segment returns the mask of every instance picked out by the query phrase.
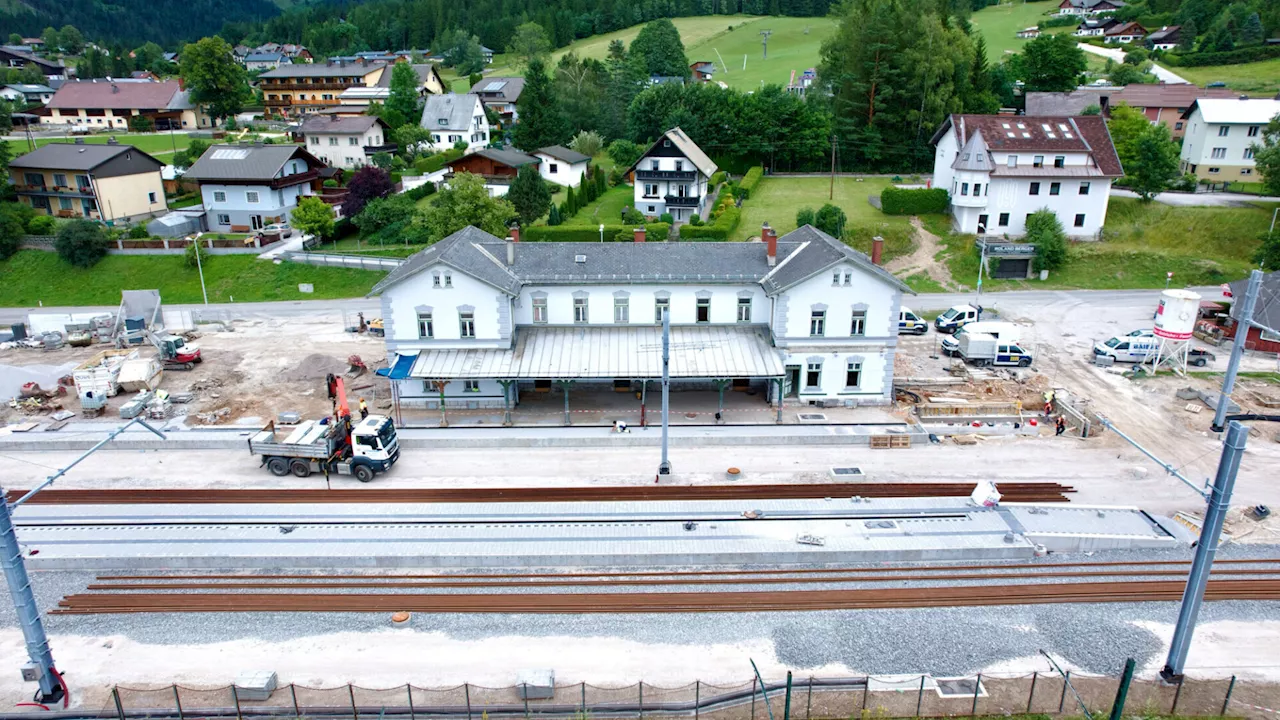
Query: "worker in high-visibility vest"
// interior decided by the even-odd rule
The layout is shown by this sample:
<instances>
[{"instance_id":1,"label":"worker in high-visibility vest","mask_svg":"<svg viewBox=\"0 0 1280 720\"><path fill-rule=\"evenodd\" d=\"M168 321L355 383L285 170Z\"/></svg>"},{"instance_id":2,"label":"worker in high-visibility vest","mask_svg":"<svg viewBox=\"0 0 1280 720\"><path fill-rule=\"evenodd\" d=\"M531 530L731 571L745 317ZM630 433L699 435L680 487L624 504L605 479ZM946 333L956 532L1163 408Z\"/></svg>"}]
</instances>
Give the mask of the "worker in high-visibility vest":
<instances>
[{"instance_id":1,"label":"worker in high-visibility vest","mask_svg":"<svg viewBox=\"0 0 1280 720\"><path fill-rule=\"evenodd\" d=\"M367 404L364 398L360 398L359 401L358 407L361 418L366 419L369 413Z\"/></svg>"}]
</instances>

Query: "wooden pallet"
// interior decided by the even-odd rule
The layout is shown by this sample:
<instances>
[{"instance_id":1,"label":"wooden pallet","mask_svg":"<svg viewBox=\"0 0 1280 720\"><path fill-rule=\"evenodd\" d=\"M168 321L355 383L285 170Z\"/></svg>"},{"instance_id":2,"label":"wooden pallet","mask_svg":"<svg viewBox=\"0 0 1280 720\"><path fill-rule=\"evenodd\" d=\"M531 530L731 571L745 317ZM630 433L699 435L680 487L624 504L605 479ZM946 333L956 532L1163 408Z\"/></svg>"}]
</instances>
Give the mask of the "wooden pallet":
<instances>
[{"instance_id":1,"label":"wooden pallet","mask_svg":"<svg viewBox=\"0 0 1280 720\"><path fill-rule=\"evenodd\" d=\"M892 435L873 435L870 439L870 445L871 449L886 449L911 448L911 436L905 435L894 434Z\"/></svg>"}]
</instances>

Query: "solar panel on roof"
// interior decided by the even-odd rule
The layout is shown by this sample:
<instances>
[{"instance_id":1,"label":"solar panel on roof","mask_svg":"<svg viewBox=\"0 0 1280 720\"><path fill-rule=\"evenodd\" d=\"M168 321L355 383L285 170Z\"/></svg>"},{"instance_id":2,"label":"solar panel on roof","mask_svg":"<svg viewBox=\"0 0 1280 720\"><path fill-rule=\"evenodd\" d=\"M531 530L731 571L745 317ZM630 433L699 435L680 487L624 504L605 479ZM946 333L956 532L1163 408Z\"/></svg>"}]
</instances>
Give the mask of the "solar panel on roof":
<instances>
[{"instance_id":1,"label":"solar panel on roof","mask_svg":"<svg viewBox=\"0 0 1280 720\"><path fill-rule=\"evenodd\" d=\"M210 159L223 160L236 160L248 158L249 153L249 149L229 148L221 148L213 151Z\"/></svg>"},{"instance_id":2,"label":"solar panel on roof","mask_svg":"<svg viewBox=\"0 0 1280 720\"><path fill-rule=\"evenodd\" d=\"M482 92L497 92L502 90L508 82L506 81L490 81L482 90Z\"/></svg>"}]
</instances>

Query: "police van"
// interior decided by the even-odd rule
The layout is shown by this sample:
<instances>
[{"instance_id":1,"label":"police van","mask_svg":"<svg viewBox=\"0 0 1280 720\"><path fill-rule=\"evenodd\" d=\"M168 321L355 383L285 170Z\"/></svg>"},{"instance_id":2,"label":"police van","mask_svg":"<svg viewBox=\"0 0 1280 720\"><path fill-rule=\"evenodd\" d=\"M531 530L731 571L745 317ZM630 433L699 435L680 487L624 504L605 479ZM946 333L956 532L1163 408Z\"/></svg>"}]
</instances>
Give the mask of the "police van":
<instances>
[{"instance_id":1,"label":"police van","mask_svg":"<svg viewBox=\"0 0 1280 720\"><path fill-rule=\"evenodd\" d=\"M928 327L928 323L917 315L914 311L909 308L903 307L900 311L898 326L898 334L910 334L923 335L927 333Z\"/></svg>"}]
</instances>

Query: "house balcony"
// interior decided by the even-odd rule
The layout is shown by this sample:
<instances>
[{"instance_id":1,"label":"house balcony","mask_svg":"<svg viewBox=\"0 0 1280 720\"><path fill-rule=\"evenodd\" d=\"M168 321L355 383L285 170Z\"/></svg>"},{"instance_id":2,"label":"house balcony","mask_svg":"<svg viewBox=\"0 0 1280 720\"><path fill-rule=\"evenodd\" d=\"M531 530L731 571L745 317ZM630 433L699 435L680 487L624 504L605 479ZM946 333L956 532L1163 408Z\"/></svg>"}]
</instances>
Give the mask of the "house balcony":
<instances>
[{"instance_id":1,"label":"house balcony","mask_svg":"<svg viewBox=\"0 0 1280 720\"><path fill-rule=\"evenodd\" d=\"M386 143L382 145L372 146L364 146L363 150L366 156L372 156L378 153L382 153L395 154L398 150L398 145L394 143Z\"/></svg>"},{"instance_id":2,"label":"house balcony","mask_svg":"<svg viewBox=\"0 0 1280 720\"><path fill-rule=\"evenodd\" d=\"M953 206L960 207L985 208L988 204L988 197L984 195L982 196L953 194L950 199Z\"/></svg>"},{"instance_id":3,"label":"house balcony","mask_svg":"<svg viewBox=\"0 0 1280 720\"><path fill-rule=\"evenodd\" d=\"M319 177L319 172L316 168L308 171L274 179L270 182L269 186L273 189L278 189L308 182L315 180Z\"/></svg>"},{"instance_id":4,"label":"house balcony","mask_svg":"<svg viewBox=\"0 0 1280 720\"><path fill-rule=\"evenodd\" d=\"M665 203L668 207L685 208L695 208L699 206L701 202L701 198L696 196L676 196L668 195L663 198Z\"/></svg>"},{"instance_id":5,"label":"house balcony","mask_svg":"<svg viewBox=\"0 0 1280 720\"><path fill-rule=\"evenodd\" d=\"M344 90L354 86L360 86L364 84L362 81L348 83L344 82L291 83L273 84L262 84L261 88L266 92L277 91L300 91L323 90Z\"/></svg>"},{"instance_id":6,"label":"house balcony","mask_svg":"<svg viewBox=\"0 0 1280 720\"><path fill-rule=\"evenodd\" d=\"M16 191L20 194L45 196L91 198L96 197L91 186L60 186L26 185L16 185Z\"/></svg>"},{"instance_id":7,"label":"house balcony","mask_svg":"<svg viewBox=\"0 0 1280 720\"><path fill-rule=\"evenodd\" d=\"M635 174L637 180L664 180L687 181L696 181L699 174L695 171L678 171L648 170L636 169Z\"/></svg>"}]
</instances>

